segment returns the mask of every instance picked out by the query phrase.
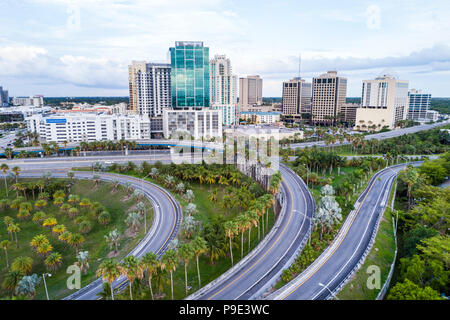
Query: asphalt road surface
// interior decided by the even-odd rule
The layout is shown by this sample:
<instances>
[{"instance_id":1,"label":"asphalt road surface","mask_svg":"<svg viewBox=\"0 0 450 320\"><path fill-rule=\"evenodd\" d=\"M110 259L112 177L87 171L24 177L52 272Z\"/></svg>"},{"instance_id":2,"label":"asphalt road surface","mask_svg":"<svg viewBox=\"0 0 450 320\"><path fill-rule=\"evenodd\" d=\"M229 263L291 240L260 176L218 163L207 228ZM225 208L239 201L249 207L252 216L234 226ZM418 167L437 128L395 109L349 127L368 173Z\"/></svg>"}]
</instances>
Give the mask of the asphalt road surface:
<instances>
[{"instance_id":1,"label":"asphalt road surface","mask_svg":"<svg viewBox=\"0 0 450 320\"><path fill-rule=\"evenodd\" d=\"M268 297L268 299L280 300L313 300L326 299L332 297L331 292L336 292L340 286L355 269L363 257L372 240L376 235L376 227L380 220L386 207L393 181L399 171L406 166L404 164L382 170L373 177L365 190L360 196L355 204L354 214L349 214L338 235L333 242L314 263L292 281Z\"/></svg>"},{"instance_id":2,"label":"asphalt road surface","mask_svg":"<svg viewBox=\"0 0 450 320\"><path fill-rule=\"evenodd\" d=\"M296 253L301 250L309 236L312 226L311 219L315 210L314 200L303 181L291 170L282 165L280 169L283 177L282 186L284 197L282 210L272 233L268 235L260 247L255 249L241 264L230 270L217 280L192 295L186 299L211 300L234 300L239 299L246 300L259 298L270 286L274 284L283 270L292 263ZM235 251L234 255L239 254L239 250Z\"/></svg>"}]
</instances>

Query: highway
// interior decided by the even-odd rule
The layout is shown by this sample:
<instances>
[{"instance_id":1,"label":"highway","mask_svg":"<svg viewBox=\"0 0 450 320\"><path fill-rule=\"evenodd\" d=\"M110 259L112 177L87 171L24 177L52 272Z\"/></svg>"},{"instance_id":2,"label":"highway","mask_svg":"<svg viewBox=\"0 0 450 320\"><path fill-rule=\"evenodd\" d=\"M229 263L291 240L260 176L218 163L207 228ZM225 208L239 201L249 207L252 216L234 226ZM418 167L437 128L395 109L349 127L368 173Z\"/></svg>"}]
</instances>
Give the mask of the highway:
<instances>
[{"instance_id":1,"label":"highway","mask_svg":"<svg viewBox=\"0 0 450 320\"><path fill-rule=\"evenodd\" d=\"M281 195L283 206L275 226L258 246L238 264L223 275L189 298L196 299L254 299L258 298L277 281L283 270L291 264L306 242L312 230L312 219L315 209L314 201L305 184L296 174L285 166L281 166L280 170L283 176ZM51 170L53 177L65 176L66 172L60 172L56 170L68 170L73 167L89 166L98 161L113 161L117 163L125 163L129 161L138 162L146 161L151 162L158 160L164 162L170 162L170 154L160 154L150 158L146 155L113 156L42 158L18 159L0 161L0 163L6 163L11 167L15 165L21 167L20 177L30 177L30 170L38 170L33 172L33 176L40 177L44 171ZM179 209L168 208L170 202L164 193L148 189L148 183L141 184L130 177L120 176L124 184L126 179L133 179L133 186L137 188L143 188L147 196L165 212L162 216L170 216L171 224L180 217L173 217ZM98 280L70 298L79 299L93 299L101 288L101 282ZM164 247L162 242L148 242L143 251L151 250L155 252ZM159 229L154 234L155 238L167 239L177 231L170 233L168 229ZM92 173L76 173L79 178L92 177ZM111 175L95 172L105 180L111 179ZM115 284L116 285L123 280L119 279Z\"/></svg>"},{"instance_id":2,"label":"highway","mask_svg":"<svg viewBox=\"0 0 450 320\"><path fill-rule=\"evenodd\" d=\"M281 195L283 206L275 226L261 243L237 265L203 288L187 298L207 300L252 299L262 298L263 293L275 283L282 271L290 265L295 257L301 250L309 236L312 225L311 219L315 211L313 198L302 180L290 170L282 166L280 170L283 176ZM355 206L355 210L350 214L334 242L308 269L287 285L269 296L268 299L325 299L330 297L330 290L337 292L357 267L367 252L376 233L378 223L385 206L393 180L397 173L404 165L383 170L375 175L364 192L360 196ZM77 157L18 159L0 161L21 166L24 170L39 167L42 171L57 167L70 168L76 166L90 166L93 162L113 159L115 163L153 161L171 162L169 155L163 153L159 154L145 155ZM429 129L437 124L397 130L376 135L380 140L403 134ZM325 285L320 287L319 282ZM372 138L366 135L366 139Z\"/></svg>"},{"instance_id":3,"label":"highway","mask_svg":"<svg viewBox=\"0 0 450 320\"><path fill-rule=\"evenodd\" d=\"M450 119L439 123L427 124L415 126L407 128L398 129L386 132L380 133L371 134L364 136L364 140L372 140L370 139L382 140L400 136L402 135L414 133L421 131L429 130L435 128L446 125L446 124L450 123ZM326 146L324 141L314 141L316 142L311 142L293 143L288 146L291 148L302 148L316 146ZM335 146L341 145L339 142L332 145ZM341 144L344 145L350 142L345 141Z\"/></svg>"},{"instance_id":4,"label":"highway","mask_svg":"<svg viewBox=\"0 0 450 320\"><path fill-rule=\"evenodd\" d=\"M166 191L160 187L154 184L144 180L122 175L96 172L95 174L99 175L103 181L112 181L116 178L122 185L129 181L133 188L141 190L152 204L153 208L154 216L152 224L146 235L137 246L128 254L139 257L150 251L155 253L161 257L170 241L175 238L178 232L182 218L182 211L178 202ZM99 278L64 299L79 300L94 300L98 299L97 294L103 290L102 280ZM65 178L68 167L68 163L63 160L58 163L52 163L53 168L52 173L52 178ZM30 170L28 165L26 170L22 165L18 164L24 171L20 172L20 177L25 178L38 178L42 177L43 169ZM75 179L92 179L92 172L75 172ZM126 278L122 275L113 284L114 287L123 286Z\"/></svg>"},{"instance_id":5,"label":"highway","mask_svg":"<svg viewBox=\"0 0 450 320\"><path fill-rule=\"evenodd\" d=\"M281 194L282 198L282 209L273 229L260 244L238 264L214 281L187 298L187 300L238 300L248 300L260 298L265 291L275 284L281 274L282 270L289 266L305 244L313 228L312 219L315 210L315 206L313 198L303 181L291 170L281 164L280 169L283 177Z\"/></svg>"},{"instance_id":6,"label":"highway","mask_svg":"<svg viewBox=\"0 0 450 320\"><path fill-rule=\"evenodd\" d=\"M267 299L280 300L315 300L331 298L344 286L346 282L360 266L371 247L375 238L379 223L387 204L393 182L398 172L404 168L406 164L402 164L381 170L371 179L368 185L355 204L355 208L348 216L331 245L307 269L286 285L267 297Z\"/></svg>"}]
</instances>

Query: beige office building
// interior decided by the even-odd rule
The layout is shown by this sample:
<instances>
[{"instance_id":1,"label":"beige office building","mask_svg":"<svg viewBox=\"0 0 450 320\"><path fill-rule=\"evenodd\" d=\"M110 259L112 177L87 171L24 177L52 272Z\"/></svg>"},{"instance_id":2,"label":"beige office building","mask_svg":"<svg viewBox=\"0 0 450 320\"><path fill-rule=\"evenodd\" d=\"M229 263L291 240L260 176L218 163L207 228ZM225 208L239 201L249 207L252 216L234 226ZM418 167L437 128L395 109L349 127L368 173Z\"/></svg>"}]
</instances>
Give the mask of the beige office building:
<instances>
[{"instance_id":1,"label":"beige office building","mask_svg":"<svg viewBox=\"0 0 450 320\"><path fill-rule=\"evenodd\" d=\"M355 129L364 131L373 130L378 131L385 127L389 129L394 129L397 122L401 120L407 120L409 102L408 93L409 82L406 80L398 80L391 76L385 75L372 80L364 80L362 86L362 90L361 107L357 109L355 127Z\"/></svg>"},{"instance_id":2,"label":"beige office building","mask_svg":"<svg viewBox=\"0 0 450 320\"><path fill-rule=\"evenodd\" d=\"M250 105L262 105L263 101L262 98L262 94L263 80L257 75L252 76L248 76L247 78L239 78L239 106L242 107Z\"/></svg>"},{"instance_id":3,"label":"beige office building","mask_svg":"<svg viewBox=\"0 0 450 320\"><path fill-rule=\"evenodd\" d=\"M353 125L356 123L356 114L357 110L360 106L360 104L354 103L344 103L341 107L340 117L340 121L346 122L347 123Z\"/></svg>"},{"instance_id":4,"label":"beige office building","mask_svg":"<svg viewBox=\"0 0 450 320\"><path fill-rule=\"evenodd\" d=\"M328 71L328 72L319 76L320 77L313 78L312 91L312 122L316 124L333 124L340 116L342 105L346 102L347 82L347 78L341 77L338 76L336 71Z\"/></svg>"},{"instance_id":5,"label":"beige office building","mask_svg":"<svg viewBox=\"0 0 450 320\"><path fill-rule=\"evenodd\" d=\"M282 104L282 112L284 116L288 116L301 117L302 114L307 112L311 103L311 89L312 85L304 80L299 78L295 78L291 80L283 83Z\"/></svg>"}]
</instances>

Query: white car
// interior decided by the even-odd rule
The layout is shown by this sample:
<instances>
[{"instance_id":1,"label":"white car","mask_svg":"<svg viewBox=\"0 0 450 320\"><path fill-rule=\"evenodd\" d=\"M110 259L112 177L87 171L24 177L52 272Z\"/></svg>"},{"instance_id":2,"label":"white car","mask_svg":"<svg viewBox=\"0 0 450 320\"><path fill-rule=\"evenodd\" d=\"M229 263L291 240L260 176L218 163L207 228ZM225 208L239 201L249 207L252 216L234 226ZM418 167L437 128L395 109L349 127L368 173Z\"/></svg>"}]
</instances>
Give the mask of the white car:
<instances>
[{"instance_id":1,"label":"white car","mask_svg":"<svg viewBox=\"0 0 450 320\"><path fill-rule=\"evenodd\" d=\"M107 160L103 162L106 164L112 164L115 162L111 160Z\"/></svg>"}]
</instances>

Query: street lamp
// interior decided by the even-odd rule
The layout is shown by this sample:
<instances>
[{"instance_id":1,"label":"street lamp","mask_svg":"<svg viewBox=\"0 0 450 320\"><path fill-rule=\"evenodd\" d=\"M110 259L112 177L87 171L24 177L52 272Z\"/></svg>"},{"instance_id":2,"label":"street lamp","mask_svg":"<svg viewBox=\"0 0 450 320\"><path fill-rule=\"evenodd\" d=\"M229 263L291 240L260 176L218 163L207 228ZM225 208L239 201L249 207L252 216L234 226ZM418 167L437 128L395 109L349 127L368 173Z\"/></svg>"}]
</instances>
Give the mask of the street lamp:
<instances>
[{"instance_id":1,"label":"street lamp","mask_svg":"<svg viewBox=\"0 0 450 320\"><path fill-rule=\"evenodd\" d=\"M337 299L338 300L339 300L335 294L333 294L333 293L327 286L322 283L319 282L318 285L325 288L329 291L333 298Z\"/></svg>"},{"instance_id":2,"label":"street lamp","mask_svg":"<svg viewBox=\"0 0 450 320\"><path fill-rule=\"evenodd\" d=\"M47 286L46 285L45 276L51 277L52 275L49 273L44 273L43 275L42 273L44 284L44 285L46 293L47 300L51 300L49 298Z\"/></svg>"}]
</instances>

